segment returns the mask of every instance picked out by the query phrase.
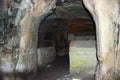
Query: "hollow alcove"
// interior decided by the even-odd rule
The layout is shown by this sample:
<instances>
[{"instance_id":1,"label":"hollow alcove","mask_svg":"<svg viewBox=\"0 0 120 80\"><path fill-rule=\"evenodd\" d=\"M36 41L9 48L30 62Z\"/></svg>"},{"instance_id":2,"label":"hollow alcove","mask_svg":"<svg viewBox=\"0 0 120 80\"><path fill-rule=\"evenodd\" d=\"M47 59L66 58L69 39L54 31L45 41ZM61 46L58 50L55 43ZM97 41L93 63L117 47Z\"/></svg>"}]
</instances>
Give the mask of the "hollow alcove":
<instances>
[{"instance_id":1,"label":"hollow alcove","mask_svg":"<svg viewBox=\"0 0 120 80\"><path fill-rule=\"evenodd\" d=\"M83 80L94 80L94 76L96 68L97 63L96 52L96 40L95 36L96 36L95 26L90 14L89 13L85 8L82 3L82 1L76 0L65 0L67 1L63 2L58 1L56 5L57 5L56 10L50 15L46 17L40 25L39 31L38 42L38 51L37 49L38 57L38 66L39 64L38 73L36 79L45 80L70 80L74 79Z\"/></svg>"}]
</instances>

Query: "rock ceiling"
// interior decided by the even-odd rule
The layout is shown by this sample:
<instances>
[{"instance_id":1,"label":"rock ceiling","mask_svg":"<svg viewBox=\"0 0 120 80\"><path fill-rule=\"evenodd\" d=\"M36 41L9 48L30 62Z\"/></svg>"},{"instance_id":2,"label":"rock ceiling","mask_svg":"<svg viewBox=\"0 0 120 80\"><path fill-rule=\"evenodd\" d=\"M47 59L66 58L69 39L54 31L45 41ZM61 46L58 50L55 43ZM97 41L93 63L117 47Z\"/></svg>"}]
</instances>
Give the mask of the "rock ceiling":
<instances>
[{"instance_id":1,"label":"rock ceiling","mask_svg":"<svg viewBox=\"0 0 120 80\"><path fill-rule=\"evenodd\" d=\"M57 0L56 6L57 5L56 9L53 14L54 15L49 16L52 18L54 17L61 18L71 19L76 18L74 19L79 18L85 18L90 19L90 16L88 12L83 5L82 0ZM2 8L3 5L1 4L3 1L4 0L0 0L0 5L1 3L0 7ZM1 9L0 12L2 12ZM3 13L0 14L1 16L2 14ZM9 1L11 0L7 0Z\"/></svg>"},{"instance_id":2,"label":"rock ceiling","mask_svg":"<svg viewBox=\"0 0 120 80\"><path fill-rule=\"evenodd\" d=\"M85 8L83 5L82 1L80 0L68 0L66 1L62 0L65 2L61 3L63 2L60 2L60 0L58 0L56 10L55 9L54 16L55 14L57 18L63 18L70 19L74 19L78 18L76 19L81 18L85 18L90 19L91 18L89 13Z\"/></svg>"}]
</instances>

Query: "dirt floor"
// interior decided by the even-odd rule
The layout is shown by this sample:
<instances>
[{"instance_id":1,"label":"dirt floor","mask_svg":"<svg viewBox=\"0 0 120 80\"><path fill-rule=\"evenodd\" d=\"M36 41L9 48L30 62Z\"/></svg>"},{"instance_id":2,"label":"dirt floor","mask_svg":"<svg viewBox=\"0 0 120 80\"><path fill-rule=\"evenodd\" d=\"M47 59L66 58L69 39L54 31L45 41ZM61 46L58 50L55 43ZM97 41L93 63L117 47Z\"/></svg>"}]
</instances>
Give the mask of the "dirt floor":
<instances>
[{"instance_id":1,"label":"dirt floor","mask_svg":"<svg viewBox=\"0 0 120 80\"><path fill-rule=\"evenodd\" d=\"M55 61L52 62L45 66L38 69L38 72L36 78L35 76L35 80L94 80L94 75L86 75L74 74L70 74L69 70L70 72L69 67L69 56L62 56L64 57L57 56Z\"/></svg>"}]
</instances>

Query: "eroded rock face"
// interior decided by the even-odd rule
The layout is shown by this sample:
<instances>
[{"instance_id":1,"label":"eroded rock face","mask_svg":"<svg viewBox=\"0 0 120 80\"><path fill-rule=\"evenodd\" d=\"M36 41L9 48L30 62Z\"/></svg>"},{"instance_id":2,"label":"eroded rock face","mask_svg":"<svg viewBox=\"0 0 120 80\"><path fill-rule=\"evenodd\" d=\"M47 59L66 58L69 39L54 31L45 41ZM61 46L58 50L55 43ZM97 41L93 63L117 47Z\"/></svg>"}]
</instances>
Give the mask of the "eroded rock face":
<instances>
[{"instance_id":1,"label":"eroded rock face","mask_svg":"<svg viewBox=\"0 0 120 80\"><path fill-rule=\"evenodd\" d=\"M15 25L16 26L14 32L16 32L12 34L11 33L9 38L7 38L7 41L5 45L4 45L5 47L0 48L0 67L2 73L3 79L4 80L23 80L23 77L26 80L32 80L31 76L36 72L37 66L37 44L38 30L40 22L49 14L51 13L51 10L55 8L55 0L33 0L35 1L29 0L23 0L17 5L16 6L20 9L18 9L16 14L14 14L14 18L16 15L15 23L14 23ZM12 0L9 2L12 3ZM12 15L11 17L13 17ZM14 22L14 20L12 21Z\"/></svg>"},{"instance_id":2,"label":"eroded rock face","mask_svg":"<svg viewBox=\"0 0 120 80\"><path fill-rule=\"evenodd\" d=\"M120 38L119 40L119 24L120 20L119 15L120 17L119 9L120 5L119 3L120 1L118 0L98 0L100 1L96 0L83 0L83 1L85 5L92 15L96 24L97 38L97 56L99 61L96 73L96 80L119 80L120 78L119 63L120 57L119 52L120 54L119 49L119 44L120 46L119 42Z\"/></svg>"}]
</instances>

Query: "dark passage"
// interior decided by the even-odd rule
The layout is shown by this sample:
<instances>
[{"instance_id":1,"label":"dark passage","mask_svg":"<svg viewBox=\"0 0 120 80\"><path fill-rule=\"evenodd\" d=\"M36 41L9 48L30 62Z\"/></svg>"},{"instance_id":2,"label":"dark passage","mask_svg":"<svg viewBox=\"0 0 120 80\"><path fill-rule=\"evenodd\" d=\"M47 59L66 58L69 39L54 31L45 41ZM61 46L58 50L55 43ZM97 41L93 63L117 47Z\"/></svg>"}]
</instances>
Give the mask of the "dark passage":
<instances>
[{"instance_id":1,"label":"dark passage","mask_svg":"<svg viewBox=\"0 0 120 80\"><path fill-rule=\"evenodd\" d=\"M65 55L67 56L56 56L56 59L52 62L44 66L39 68L38 71L37 75L36 80L71 80L71 75L69 73L69 55Z\"/></svg>"},{"instance_id":2,"label":"dark passage","mask_svg":"<svg viewBox=\"0 0 120 80\"><path fill-rule=\"evenodd\" d=\"M42 24L42 26L40 27L38 43L38 48L40 49L42 57L41 58L44 56L47 59L43 58L43 61L47 64L38 68L38 70L37 74L35 78L35 80L94 80L94 74L89 74L72 73L71 75L70 70L70 61L69 57L70 53L69 51L70 51L72 46L69 45L71 41L76 42L72 45L74 46L78 45L78 48L80 48L79 46L80 44L75 41L83 40L89 41L89 38L86 37L87 35L91 38L94 38L95 34L94 26L92 21L88 19L77 19L73 20L61 19L56 19L56 22L55 20L54 25L51 25L49 23L51 23L53 23L48 21L51 21L53 20L46 20L46 22L47 23ZM54 56L56 54L55 61L53 57L53 61L51 62L48 61L52 59L47 57L52 56L50 55ZM88 42L88 44L83 44L88 46L91 42ZM91 41L94 41L94 39L91 39ZM52 49L48 48L51 47ZM90 36L94 36L92 37L90 37ZM78 56L80 56L79 53ZM89 56L88 54L87 58ZM79 60L78 58L77 62ZM85 62L84 64L86 64ZM54 54L51 54L52 53Z\"/></svg>"},{"instance_id":3,"label":"dark passage","mask_svg":"<svg viewBox=\"0 0 120 80\"><path fill-rule=\"evenodd\" d=\"M91 56L88 52L94 52L94 50L92 49L87 50L88 45L93 43L96 40L92 38L96 37L95 36L95 29L93 19L92 21L91 17L87 11L85 10L81 0L60 0L56 0L58 1L57 6L55 12L49 16L44 19L40 26L38 40L38 46L40 58L40 64L44 64L38 68L38 70L35 80L94 80L94 71L93 73L87 68L82 70L91 73L87 73L80 71L81 69L82 71L81 66L85 67L92 66L92 68L93 68L92 64L95 64L91 61L93 60L95 62L93 59L89 59L90 58L96 57L96 55L92 54L92 57ZM77 69L78 71L74 72L76 73L70 72L75 69L73 69L72 65L75 63L79 63L80 61L81 60L81 62L83 62L85 63L81 65L77 65L77 67L75 70ZM82 50L80 49L84 48L85 50L84 49L83 54L84 52L87 54L81 55L78 49ZM81 56L85 57L86 61L84 62L84 58L82 59L80 59L78 57L82 58ZM88 62L92 62L89 66ZM74 48L75 52L71 50ZM71 53L73 54L75 54L71 56ZM65 1L65 3L62 3L62 1L64 2ZM88 64L84 66L84 64ZM86 57L87 57L89 58L87 59ZM79 54L76 53L78 52ZM56 54L56 58L55 56ZM52 57L52 61L51 59ZM54 59L55 57L55 61Z\"/></svg>"}]
</instances>

